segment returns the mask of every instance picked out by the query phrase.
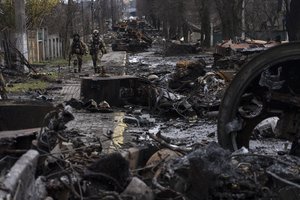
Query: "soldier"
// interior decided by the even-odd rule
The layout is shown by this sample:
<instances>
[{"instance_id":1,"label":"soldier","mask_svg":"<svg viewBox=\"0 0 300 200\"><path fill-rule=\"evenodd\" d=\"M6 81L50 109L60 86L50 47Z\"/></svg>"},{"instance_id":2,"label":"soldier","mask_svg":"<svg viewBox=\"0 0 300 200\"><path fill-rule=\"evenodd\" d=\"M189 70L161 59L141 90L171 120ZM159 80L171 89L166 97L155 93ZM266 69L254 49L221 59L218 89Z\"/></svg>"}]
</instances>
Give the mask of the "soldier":
<instances>
[{"instance_id":1,"label":"soldier","mask_svg":"<svg viewBox=\"0 0 300 200\"><path fill-rule=\"evenodd\" d=\"M98 30L94 30L91 38L89 42L89 48L90 54L92 58L93 62L93 66L95 71L95 73L99 73L99 67L97 66L97 62L101 60L103 54L107 53L105 45L103 41L100 37L99 32ZM102 73L104 73L103 71Z\"/></svg>"},{"instance_id":2,"label":"soldier","mask_svg":"<svg viewBox=\"0 0 300 200\"><path fill-rule=\"evenodd\" d=\"M6 92L5 86L6 86L4 78L1 71L0 72L0 99L8 99L7 94L7 90Z\"/></svg>"},{"instance_id":3,"label":"soldier","mask_svg":"<svg viewBox=\"0 0 300 200\"><path fill-rule=\"evenodd\" d=\"M69 56L69 65L70 67L70 62L73 55L75 55L76 56L73 63L74 71L75 74L77 71L77 64L78 66L78 72L81 72L82 64L82 56L85 54L87 54L87 47L85 43L80 40L80 37L77 33L73 35L73 42L72 42L70 51Z\"/></svg>"}]
</instances>

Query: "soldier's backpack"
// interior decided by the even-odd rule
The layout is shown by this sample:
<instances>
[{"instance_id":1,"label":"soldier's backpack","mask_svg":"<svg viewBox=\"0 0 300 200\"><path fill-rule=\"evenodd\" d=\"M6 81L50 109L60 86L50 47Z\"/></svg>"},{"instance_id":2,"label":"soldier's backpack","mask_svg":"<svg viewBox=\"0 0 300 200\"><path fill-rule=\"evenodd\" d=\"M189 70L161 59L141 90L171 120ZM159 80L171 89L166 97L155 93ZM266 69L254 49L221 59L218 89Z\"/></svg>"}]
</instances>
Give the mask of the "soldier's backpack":
<instances>
[{"instance_id":1,"label":"soldier's backpack","mask_svg":"<svg viewBox=\"0 0 300 200\"><path fill-rule=\"evenodd\" d=\"M84 45L83 45L81 41L73 41L72 46L72 54L75 54L84 55L85 51Z\"/></svg>"}]
</instances>

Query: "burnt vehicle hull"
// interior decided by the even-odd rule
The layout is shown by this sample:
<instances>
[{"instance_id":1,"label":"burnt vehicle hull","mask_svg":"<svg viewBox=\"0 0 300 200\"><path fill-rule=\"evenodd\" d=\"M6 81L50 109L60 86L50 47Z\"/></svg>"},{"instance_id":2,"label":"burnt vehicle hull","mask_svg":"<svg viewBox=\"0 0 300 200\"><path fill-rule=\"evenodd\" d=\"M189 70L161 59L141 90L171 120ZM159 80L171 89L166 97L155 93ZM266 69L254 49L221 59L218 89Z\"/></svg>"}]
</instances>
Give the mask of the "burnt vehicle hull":
<instances>
[{"instance_id":1,"label":"burnt vehicle hull","mask_svg":"<svg viewBox=\"0 0 300 200\"><path fill-rule=\"evenodd\" d=\"M136 52L140 52L144 51L148 48L151 47L146 43L145 43L137 41L132 42L120 41L115 41L112 45L112 50L115 51L119 51Z\"/></svg>"},{"instance_id":2,"label":"burnt vehicle hull","mask_svg":"<svg viewBox=\"0 0 300 200\"><path fill-rule=\"evenodd\" d=\"M41 102L25 100L20 101L10 100L2 100L0 103L0 131L17 130L35 128L43 126L43 120L46 114L54 110L53 104L46 102Z\"/></svg>"},{"instance_id":3,"label":"burnt vehicle hull","mask_svg":"<svg viewBox=\"0 0 300 200\"><path fill-rule=\"evenodd\" d=\"M218 123L218 140L221 146L228 149L233 150L237 149L243 146L249 147L249 142L254 130L263 120L275 117L279 118L275 131L276 137L294 141L300 138L299 134L300 120L299 116L300 110L300 43L289 43L272 48L260 54L244 65L235 77L228 88L223 98L220 108Z\"/></svg>"}]
</instances>

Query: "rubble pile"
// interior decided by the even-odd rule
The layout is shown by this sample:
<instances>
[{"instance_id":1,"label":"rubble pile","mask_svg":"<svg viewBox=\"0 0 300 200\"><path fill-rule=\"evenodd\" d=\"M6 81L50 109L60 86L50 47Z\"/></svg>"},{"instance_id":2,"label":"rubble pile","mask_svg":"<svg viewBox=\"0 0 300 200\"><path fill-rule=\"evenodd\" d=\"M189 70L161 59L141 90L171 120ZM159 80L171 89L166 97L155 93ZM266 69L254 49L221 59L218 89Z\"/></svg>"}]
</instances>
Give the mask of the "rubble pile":
<instances>
[{"instance_id":1,"label":"rubble pile","mask_svg":"<svg viewBox=\"0 0 300 200\"><path fill-rule=\"evenodd\" d=\"M207 64L204 60L200 59L201 60L191 61L182 60L176 63L175 71L168 76L168 83L166 87L168 88L169 94L172 93L176 95L174 96L181 97L177 100L181 99L181 103L177 104L172 108L178 108L181 106L188 110L189 109L194 110L199 116L203 116L203 113L209 111L217 111L222 98L224 92L230 80L220 71L215 71L207 68ZM153 83L157 82L157 79L154 79ZM158 95L159 97L164 95Z\"/></svg>"},{"instance_id":2,"label":"rubble pile","mask_svg":"<svg viewBox=\"0 0 300 200\"><path fill-rule=\"evenodd\" d=\"M231 153L223 149L215 143L211 143L207 147L198 149L183 157L175 159L164 165L160 176L164 183L168 183L167 188L171 188L189 199L279 199L295 199L299 198L299 185L295 187L291 180L299 180L299 170L297 166L299 165L299 158L290 158L282 157L278 158L255 154L251 154L245 149L238 152ZM274 174L280 174L278 176ZM290 194L286 194L290 191Z\"/></svg>"},{"instance_id":3,"label":"rubble pile","mask_svg":"<svg viewBox=\"0 0 300 200\"><path fill-rule=\"evenodd\" d=\"M158 32L142 20L126 20L114 26L113 31L104 35L104 40L112 45L112 51L121 51L123 56L116 56L118 52L110 52L106 56L117 62L115 72L123 70L118 75L106 74L90 74L89 66L84 66L87 74L72 74L66 70L65 83L50 79L51 73L31 73L28 77L62 85L51 87L62 90L59 97L66 95L69 100L61 99L63 103L57 101L47 89L30 91L25 94L33 99L57 103L45 117L35 117L33 112L27 115L19 108L14 111L13 121L4 115L0 116L1 122L3 116L8 122L0 123L0 165L1 173L0 200L4 192L6 199L20 200L27 186L31 199L52 200L90 200L94 199L113 200L154 200L177 199L181 200L232 199L240 200L261 199L295 200L300 198L300 165L299 152L288 154L288 141L281 141L272 146L270 155L258 148L247 149L247 145L236 144L246 137L236 132L244 129L252 133L250 139L264 140L277 137L276 127L281 124L281 129L298 133L297 118L298 100L296 87L297 73L291 70L286 70L284 75L293 81L290 88L288 78L281 79L282 63L278 63L278 67L261 72L261 76L255 78L249 88L240 88L235 92L247 92L236 96L242 99L237 106L232 105L222 106L228 109L224 119L228 120L221 129L217 129L216 120L222 107L221 101L228 86L242 65L254 55L276 44L259 41L246 41L242 43L227 42L217 45L212 64L212 53L198 54L202 49L199 43L194 44L177 41L167 41L158 36ZM269 107L268 102L273 98L280 108L287 108L288 114L283 121L280 117L280 109L272 109L271 118L257 125L260 114ZM39 124L32 127L25 127L22 122L32 119L39 119ZM226 132L222 146L216 143L219 130ZM6 86L0 74L0 97L7 98L3 94ZM290 153L294 150L299 151L299 139L296 134ZM126 67L127 52L139 52L147 50L149 51L129 56L130 64ZM9 132L1 129L9 124L13 126L23 125ZM285 95L277 95L271 89L286 89ZM232 142L232 151L221 148ZM22 81L17 79L9 82L10 86ZM280 104L290 98L290 105ZM237 111L236 118L232 119L230 114ZM20 116L22 111L23 120L16 120L16 116ZM108 67L113 68L111 62L103 63ZM254 129L244 126L247 122ZM13 185L9 180L16 177ZM129 75L123 74L124 67ZM294 63L295 70L299 63ZM241 76L238 87L243 80ZM261 96L254 96L255 92ZM59 74L61 69L58 65Z\"/></svg>"},{"instance_id":4,"label":"rubble pile","mask_svg":"<svg viewBox=\"0 0 300 200\"><path fill-rule=\"evenodd\" d=\"M117 37L118 36L117 32L111 31L108 32L104 34L103 35L103 40L105 44L112 44L113 42Z\"/></svg>"},{"instance_id":5,"label":"rubble pile","mask_svg":"<svg viewBox=\"0 0 300 200\"><path fill-rule=\"evenodd\" d=\"M195 54L201 52L202 52L203 49L199 43L192 44L188 43L184 43L180 41L175 40L165 41L164 51L164 55L169 56L180 55L191 54Z\"/></svg>"},{"instance_id":6,"label":"rubble pile","mask_svg":"<svg viewBox=\"0 0 300 200\"><path fill-rule=\"evenodd\" d=\"M284 199L291 200L299 198L300 187L298 183L300 177L299 172L300 159L292 156L272 156L257 154L244 148L232 153L213 142L207 145L195 144L189 147L174 144L172 139L165 137L159 128L149 130L145 133L148 137L148 141L154 144L158 149L155 154L150 154L146 161L138 163L137 168L132 168L131 162L138 161L117 152L104 155L102 142L97 136L72 130L66 129L66 124L74 118L68 107L60 107L46 115L44 122L48 125L42 129L32 143L34 148L40 153L36 174L38 184L42 191L39 199L56 199L60 200L77 199L113 199L120 200L135 199L139 200L186 199L200 200L205 199ZM8 163L3 158L1 162Z\"/></svg>"},{"instance_id":7,"label":"rubble pile","mask_svg":"<svg viewBox=\"0 0 300 200\"><path fill-rule=\"evenodd\" d=\"M206 75L205 74L205 68L206 64L205 61L201 60L197 61L191 61L184 60L177 62L175 71L172 75L171 79L169 83L169 87L178 91L182 90L182 89L191 87L191 86L196 83L194 82L198 77Z\"/></svg>"},{"instance_id":8,"label":"rubble pile","mask_svg":"<svg viewBox=\"0 0 300 200\"><path fill-rule=\"evenodd\" d=\"M233 69L237 70L244 64L256 55L261 52L280 44L280 42L271 41L267 42L268 41L254 40L247 40L243 42L233 42L232 40L228 40L216 45L215 49L214 58L215 59L214 63L214 67L216 67L220 69Z\"/></svg>"},{"instance_id":9,"label":"rubble pile","mask_svg":"<svg viewBox=\"0 0 300 200\"><path fill-rule=\"evenodd\" d=\"M141 53L138 55L143 55L143 60L140 60L140 56L134 56L130 57L130 64L126 72L148 80L147 84L151 86L144 89L153 91L147 93L154 95L154 101L150 104L154 109L164 114L179 113L179 116L188 118L195 115L195 111L199 116L203 116L203 113L209 111L217 111L226 87L234 75L235 71L218 70L211 67L212 56L208 55L184 57L171 57L165 58L161 55L155 55L148 53ZM163 61L159 60L162 57ZM156 56L154 60L153 56Z\"/></svg>"},{"instance_id":10,"label":"rubble pile","mask_svg":"<svg viewBox=\"0 0 300 200\"><path fill-rule=\"evenodd\" d=\"M124 21L116 25L113 30L117 33L117 37L115 39L112 43L112 50L115 51L122 51L137 52L142 51L150 47L153 41L153 40L147 32L151 29L146 29L146 25L145 21L135 20L127 20L129 21Z\"/></svg>"},{"instance_id":11,"label":"rubble pile","mask_svg":"<svg viewBox=\"0 0 300 200\"><path fill-rule=\"evenodd\" d=\"M82 101L77 99L76 99L73 98L66 102L66 105L68 105L77 110L84 110L95 113L96 112L106 113L110 113L113 112L113 111L108 103L109 102L103 101L98 104L95 100L91 99L89 101L85 102Z\"/></svg>"}]
</instances>

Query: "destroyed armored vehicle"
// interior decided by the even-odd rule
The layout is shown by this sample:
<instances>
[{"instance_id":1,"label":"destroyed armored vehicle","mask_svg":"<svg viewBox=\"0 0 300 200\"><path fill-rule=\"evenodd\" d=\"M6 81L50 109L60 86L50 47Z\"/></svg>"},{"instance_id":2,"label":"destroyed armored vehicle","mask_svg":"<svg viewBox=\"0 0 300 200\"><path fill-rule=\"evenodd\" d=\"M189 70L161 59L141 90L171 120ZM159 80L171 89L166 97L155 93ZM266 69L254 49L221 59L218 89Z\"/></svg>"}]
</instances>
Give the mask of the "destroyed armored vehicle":
<instances>
[{"instance_id":1,"label":"destroyed armored vehicle","mask_svg":"<svg viewBox=\"0 0 300 200\"><path fill-rule=\"evenodd\" d=\"M147 43L139 40L133 39L128 39L124 38L122 39L116 39L112 44L112 50L115 51L122 51L135 52L139 52L144 50L148 48L150 46Z\"/></svg>"},{"instance_id":2,"label":"destroyed armored vehicle","mask_svg":"<svg viewBox=\"0 0 300 200\"><path fill-rule=\"evenodd\" d=\"M290 43L274 47L258 55L242 67L229 86L223 98L220 108L220 112L218 122L218 142L225 148L235 150L243 147L251 147L251 140L254 131L258 125L267 119L276 118L277 120L274 130L274 137L288 140L292 142L291 152L296 147L300 136L300 66L300 43Z\"/></svg>"}]
</instances>

